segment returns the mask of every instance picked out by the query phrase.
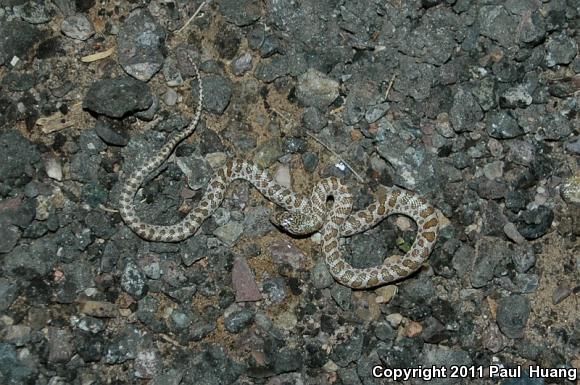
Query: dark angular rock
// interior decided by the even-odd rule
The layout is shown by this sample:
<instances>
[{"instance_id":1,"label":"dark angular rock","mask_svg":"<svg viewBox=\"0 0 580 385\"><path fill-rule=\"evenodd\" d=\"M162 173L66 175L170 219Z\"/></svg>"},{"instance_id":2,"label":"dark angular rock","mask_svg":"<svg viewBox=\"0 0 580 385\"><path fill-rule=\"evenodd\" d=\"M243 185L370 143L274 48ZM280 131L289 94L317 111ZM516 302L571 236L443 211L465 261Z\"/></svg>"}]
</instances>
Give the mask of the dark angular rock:
<instances>
[{"instance_id":1,"label":"dark angular rock","mask_svg":"<svg viewBox=\"0 0 580 385\"><path fill-rule=\"evenodd\" d=\"M480 197L484 199L495 200L504 198L508 191L508 186L505 182L498 180L490 180L486 178L479 178L475 183L475 189Z\"/></svg>"},{"instance_id":2,"label":"dark angular rock","mask_svg":"<svg viewBox=\"0 0 580 385\"><path fill-rule=\"evenodd\" d=\"M85 362L98 362L102 357L104 350L104 345L103 338L99 336L88 336L84 335L82 336L76 336L75 339L76 352L78 353Z\"/></svg>"},{"instance_id":3,"label":"dark angular rock","mask_svg":"<svg viewBox=\"0 0 580 385\"><path fill-rule=\"evenodd\" d=\"M539 238L540 237L547 233L551 226L554 216L553 210L545 206L539 206L539 207L525 211L520 214L520 219L517 225L518 230L525 238L530 240Z\"/></svg>"},{"instance_id":4,"label":"dark angular rock","mask_svg":"<svg viewBox=\"0 0 580 385\"><path fill-rule=\"evenodd\" d=\"M285 153L290 154L294 154L296 153L301 154L305 153L308 148L308 144L306 140L300 138L292 137L286 137L283 142L283 148Z\"/></svg>"},{"instance_id":5,"label":"dark angular rock","mask_svg":"<svg viewBox=\"0 0 580 385\"><path fill-rule=\"evenodd\" d=\"M0 65L7 63L15 56L24 59L28 54L41 35L40 31L35 27L26 22L17 19L7 22L3 19L0 19Z\"/></svg>"},{"instance_id":6,"label":"dark angular rock","mask_svg":"<svg viewBox=\"0 0 580 385\"><path fill-rule=\"evenodd\" d=\"M327 119L325 115L321 111L315 107L307 107L304 111L302 118L304 125L307 129L316 133L320 132L327 124Z\"/></svg>"},{"instance_id":7,"label":"dark angular rock","mask_svg":"<svg viewBox=\"0 0 580 385\"><path fill-rule=\"evenodd\" d=\"M501 298L498 302L496 321L503 334L512 339L522 338L524 334L524 330L526 326L531 309L530 301L526 297L519 295L512 295L512 296Z\"/></svg>"},{"instance_id":8,"label":"dark angular rock","mask_svg":"<svg viewBox=\"0 0 580 385\"><path fill-rule=\"evenodd\" d=\"M304 168L307 172L311 173L315 171L318 164L318 158L316 154L312 152L305 152L301 157Z\"/></svg>"},{"instance_id":9,"label":"dark angular rock","mask_svg":"<svg viewBox=\"0 0 580 385\"><path fill-rule=\"evenodd\" d=\"M147 121L152 121L159 109L159 97L155 94L153 95L152 96L152 102L150 106L144 110L135 112L135 116L142 120Z\"/></svg>"},{"instance_id":10,"label":"dark angular rock","mask_svg":"<svg viewBox=\"0 0 580 385\"><path fill-rule=\"evenodd\" d=\"M105 351L105 362L108 364L117 364L125 362L129 360L134 360L137 356L138 350L142 344L146 344L147 340L143 338L143 334L133 325L128 325L119 335L115 337L113 341L108 345Z\"/></svg>"},{"instance_id":11,"label":"dark angular rock","mask_svg":"<svg viewBox=\"0 0 580 385\"><path fill-rule=\"evenodd\" d=\"M10 307L13 302L17 297L19 292L18 284L14 280L10 280L6 278L0 278L0 312L3 312Z\"/></svg>"},{"instance_id":12,"label":"dark angular rock","mask_svg":"<svg viewBox=\"0 0 580 385\"><path fill-rule=\"evenodd\" d=\"M277 352L274 358L274 371L278 374L298 371L302 368L303 364L303 354L299 349L294 349L284 348Z\"/></svg>"},{"instance_id":13,"label":"dark angular rock","mask_svg":"<svg viewBox=\"0 0 580 385\"><path fill-rule=\"evenodd\" d=\"M232 71L235 75L240 76L252 69L253 64L252 63L252 57L250 53L246 52L243 53L232 61L231 66Z\"/></svg>"},{"instance_id":14,"label":"dark angular rock","mask_svg":"<svg viewBox=\"0 0 580 385\"><path fill-rule=\"evenodd\" d=\"M498 282L501 287L513 293L532 293L538 290L539 284L539 279L538 275L534 274L517 274L513 277L506 276L498 278Z\"/></svg>"},{"instance_id":15,"label":"dark angular rock","mask_svg":"<svg viewBox=\"0 0 580 385\"><path fill-rule=\"evenodd\" d=\"M475 257L475 250L470 246L463 244L455 251L453 256L452 263L453 267L456 271L458 275L463 276L471 272Z\"/></svg>"},{"instance_id":16,"label":"dark angular rock","mask_svg":"<svg viewBox=\"0 0 580 385\"><path fill-rule=\"evenodd\" d=\"M186 242L186 251L182 253L182 263L186 266L190 266L197 261L207 256L208 249L207 242L207 238L205 235L200 234L189 238Z\"/></svg>"},{"instance_id":17,"label":"dark angular rock","mask_svg":"<svg viewBox=\"0 0 580 385\"><path fill-rule=\"evenodd\" d=\"M495 238L484 238L477 242L475 258L471 271L471 283L473 287L477 288L485 286L494 276L496 269L501 268L501 266L505 266L510 259L512 252L508 243Z\"/></svg>"},{"instance_id":18,"label":"dark angular rock","mask_svg":"<svg viewBox=\"0 0 580 385\"><path fill-rule=\"evenodd\" d=\"M129 113L146 109L152 104L153 100L148 87L146 83L140 81L127 76L124 76L119 78L99 80L92 84L87 93L83 102L83 107L95 113L104 115L115 118L120 118Z\"/></svg>"},{"instance_id":19,"label":"dark angular rock","mask_svg":"<svg viewBox=\"0 0 580 385\"><path fill-rule=\"evenodd\" d=\"M242 309L231 314L227 317L224 322L224 326L227 331L231 333L239 333L253 321L254 317L254 312L249 309Z\"/></svg>"},{"instance_id":20,"label":"dark angular rock","mask_svg":"<svg viewBox=\"0 0 580 385\"><path fill-rule=\"evenodd\" d=\"M387 322L382 321L377 323L374 331L375 335L379 340L386 341L391 341L395 338L397 334L394 328Z\"/></svg>"},{"instance_id":21,"label":"dark angular rock","mask_svg":"<svg viewBox=\"0 0 580 385\"><path fill-rule=\"evenodd\" d=\"M254 73L257 79L267 83L270 83L277 79L286 75L289 73L288 60L286 56L274 56L270 62L260 61L256 67Z\"/></svg>"},{"instance_id":22,"label":"dark angular rock","mask_svg":"<svg viewBox=\"0 0 580 385\"><path fill-rule=\"evenodd\" d=\"M35 145L22 136L17 130L8 130L0 135L0 180L4 181L11 184L19 184L18 181L26 179L33 175L36 170L40 170L40 154Z\"/></svg>"},{"instance_id":23,"label":"dark angular rock","mask_svg":"<svg viewBox=\"0 0 580 385\"><path fill-rule=\"evenodd\" d=\"M562 78L558 78L553 80L548 83L548 92L553 96L560 98L564 98L572 95L580 89L580 75L578 74L574 76L567 76Z\"/></svg>"},{"instance_id":24,"label":"dark angular rock","mask_svg":"<svg viewBox=\"0 0 580 385\"><path fill-rule=\"evenodd\" d=\"M566 143L565 147L568 152L578 155L580 155L580 136L574 136Z\"/></svg>"},{"instance_id":25,"label":"dark angular rock","mask_svg":"<svg viewBox=\"0 0 580 385\"><path fill-rule=\"evenodd\" d=\"M578 47L574 39L568 36L564 33L561 34L553 36L546 44L546 63L548 67L553 67L559 64L565 65L571 63L577 53Z\"/></svg>"},{"instance_id":26,"label":"dark angular rock","mask_svg":"<svg viewBox=\"0 0 580 385\"><path fill-rule=\"evenodd\" d=\"M489 236L501 236L503 232L504 225L507 223L507 219L503 213L501 206L493 201L488 201L483 204L482 211L482 234Z\"/></svg>"},{"instance_id":27,"label":"dark angular rock","mask_svg":"<svg viewBox=\"0 0 580 385\"><path fill-rule=\"evenodd\" d=\"M21 236L21 231L16 226L6 223L0 222L0 254L10 252L14 247L20 238Z\"/></svg>"},{"instance_id":28,"label":"dark angular rock","mask_svg":"<svg viewBox=\"0 0 580 385\"><path fill-rule=\"evenodd\" d=\"M487 132L489 136L494 138L501 139L514 138L520 136L524 134L524 132L518 124L517 120L510 114L505 111L498 112L492 113L487 122Z\"/></svg>"},{"instance_id":29,"label":"dark angular rock","mask_svg":"<svg viewBox=\"0 0 580 385\"><path fill-rule=\"evenodd\" d=\"M460 88L453 98L453 105L450 112L450 118L453 128L457 132L472 131L476 129L476 125L483 117L483 113L478 103L470 91L463 88Z\"/></svg>"},{"instance_id":30,"label":"dark angular rock","mask_svg":"<svg viewBox=\"0 0 580 385\"><path fill-rule=\"evenodd\" d=\"M352 291L344 286L340 285L333 285L331 289L331 295L334 300L340 308L346 311L350 309L353 305L352 300Z\"/></svg>"},{"instance_id":31,"label":"dark angular rock","mask_svg":"<svg viewBox=\"0 0 580 385\"><path fill-rule=\"evenodd\" d=\"M106 143L110 145L119 146L126 146L128 142L128 138L113 129L113 127L109 123L102 119L99 119L95 126L95 133Z\"/></svg>"},{"instance_id":32,"label":"dark angular rock","mask_svg":"<svg viewBox=\"0 0 580 385\"><path fill-rule=\"evenodd\" d=\"M555 140L553 141L561 140L568 137L572 132L572 128L570 123L570 119L563 115L559 113L555 113L550 116L546 117L542 126L542 130L543 136L546 140Z\"/></svg>"},{"instance_id":33,"label":"dark angular rock","mask_svg":"<svg viewBox=\"0 0 580 385\"><path fill-rule=\"evenodd\" d=\"M209 321L211 322L195 322L191 328L189 329L188 340L195 341L200 341L203 339L215 330L217 326L215 322Z\"/></svg>"},{"instance_id":34,"label":"dark angular rock","mask_svg":"<svg viewBox=\"0 0 580 385\"><path fill-rule=\"evenodd\" d=\"M24 91L28 90L33 87L36 83L37 79L33 74L27 73L19 73L14 71L6 74L2 80L1 79L1 84L11 91Z\"/></svg>"},{"instance_id":35,"label":"dark angular rock","mask_svg":"<svg viewBox=\"0 0 580 385\"><path fill-rule=\"evenodd\" d=\"M259 20L262 14L262 2L258 0L219 0L217 3L222 13L227 21L235 24L240 27L248 26Z\"/></svg>"},{"instance_id":36,"label":"dark angular rock","mask_svg":"<svg viewBox=\"0 0 580 385\"><path fill-rule=\"evenodd\" d=\"M450 349L442 346L426 344L421 356L422 363L428 367L436 366L440 367L444 366L448 368L451 366L470 366L474 364L468 352L460 349ZM463 382L459 379L441 378L433 378L429 383L433 385L460 384Z\"/></svg>"},{"instance_id":37,"label":"dark angular rock","mask_svg":"<svg viewBox=\"0 0 580 385\"><path fill-rule=\"evenodd\" d=\"M434 317L430 317L423 321L423 330L421 334L421 338L426 342L432 344L436 344L448 338L450 333L446 330L444 325L435 318Z\"/></svg>"},{"instance_id":38,"label":"dark angular rock","mask_svg":"<svg viewBox=\"0 0 580 385\"><path fill-rule=\"evenodd\" d=\"M536 155L537 149L535 145L531 142L524 140L511 140L508 144L509 151L506 157L507 160L524 166L527 166L534 163L536 159Z\"/></svg>"},{"instance_id":39,"label":"dark angular rock","mask_svg":"<svg viewBox=\"0 0 580 385\"><path fill-rule=\"evenodd\" d=\"M64 363L68 362L74 353L73 336L69 330L51 327L48 332L48 362L53 363Z\"/></svg>"},{"instance_id":40,"label":"dark angular rock","mask_svg":"<svg viewBox=\"0 0 580 385\"><path fill-rule=\"evenodd\" d=\"M511 83L520 81L524 78L525 71L522 64L503 58L505 59L497 62L492 65L492 71L495 76L496 80L502 83Z\"/></svg>"},{"instance_id":41,"label":"dark angular rock","mask_svg":"<svg viewBox=\"0 0 580 385\"><path fill-rule=\"evenodd\" d=\"M396 348L389 349L383 352L379 352L381 361L389 367L397 367L401 368L406 367L414 367L423 363L421 353L423 350L424 343L422 339L418 338L414 339L408 338L403 338L396 342Z\"/></svg>"},{"instance_id":42,"label":"dark angular rock","mask_svg":"<svg viewBox=\"0 0 580 385\"><path fill-rule=\"evenodd\" d=\"M364 340L361 330L357 328L353 333L349 340L346 341L335 347L332 354L332 358L334 362L338 365L343 367L347 366L351 362L356 362L360 357L362 352Z\"/></svg>"},{"instance_id":43,"label":"dark angular rock","mask_svg":"<svg viewBox=\"0 0 580 385\"><path fill-rule=\"evenodd\" d=\"M163 65L165 58L163 47L165 40L165 30L159 25L146 8L136 8L127 18L120 29L117 41L118 45L118 50L119 62L127 74L142 81L148 81L154 74L160 70ZM141 109L148 108L150 104Z\"/></svg>"},{"instance_id":44,"label":"dark angular rock","mask_svg":"<svg viewBox=\"0 0 580 385\"><path fill-rule=\"evenodd\" d=\"M217 34L215 38L216 40L216 49L220 57L221 57L227 60L232 60L236 55L240 47L241 37L239 33L237 28L231 26L226 24L224 27L219 29Z\"/></svg>"},{"instance_id":45,"label":"dark angular rock","mask_svg":"<svg viewBox=\"0 0 580 385\"><path fill-rule=\"evenodd\" d=\"M518 27L518 32L517 36L520 41L520 46L532 47L540 43L544 40L546 33L546 24L540 12L533 9L527 9L521 16L520 23Z\"/></svg>"},{"instance_id":46,"label":"dark angular rock","mask_svg":"<svg viewBox=\"0 0 580 385\"><path fill-rule=\"evenodd\" d=\"M524 273L532 268L536 263L536 253L534 252L534 248L530 245L519 245L514 248L514 252L512 255L512 260L518 272Z\"/></svg>"},{"instance_id":47,"label":"dark angular rock","mask_svg":"<svg viewBox=\"0 0 580 385\"><path fill-rule=\"evenodd\" d=\"M279 39L272 36L266 36L263 40L259 48L259 53L262 58L266 58L271 56L277 53L281 53L283 50L280 43Z\"/></svg>"},{"instance_id":48,"label":"dark angular rock","mask_svg":"<svg viewBox=\"0 0 580 385\"><path fill-rule=\"evenodd\" d=\"M49 22L51 19L51 9L49 8L42 2L27 1L24 4L15 6L13 8L14 13L25 21L31 24L43 24Z\"/></svg>"},{"instance_id":49,"label":"dark angular rock","mask_svg":"<svg viewBox=\"0 0 580 385\"><path fill-rule=\"evenodd\" d=\"M495 93L496 91L496 84L494 80L490 75L480 80L471 92L476 99L480 106L484 111L488 111L496 105Z\"/></svg>"},{"instance_id":50,"label":"dark angular rock","mask_svg":"<svg viewBox=\"0 0 580 385\"><path fill-rule=\"evenodd\" d=\"M33 241L30 245L26 244L17 245L10 253L4 255L3 270L22 277L29 279L37 278L45 276L50 270L56 261L56 253L57 245L44 238Z\"/></svg>"},{"instance_id":51,"label":"dark angular rock","mask_svg":"<svg viewBox=\"0 0 580 385\"><path fill-rule=\"evenodd\" d=\"M32 383L34 375L33 370L18 358L16 350L11 344L0 342L0 377L4 380L6 385L18 385Z\"/></svg>"},{"instance_id":52,"label":"dark angular rock","mask_svg":"<svg viewBox=\"0 0 580 385\"><path fill-rule=\"evenodd\" d=\"M222 131L222 136L235 146L239 151L243 152L247 152L255 148L257 141L254 133L249 127L242 123L238 122L234 122L229 125L223 133Z\"/></svg>"},{"instance_id":53,"label":"dark angular rock","mask_svg":"<svg viewBox=\"0 0 580 385\"><path fill-rule=\"evenodd\" d=\"M488 37L496 41L501 45L505 47L509 47L513 45L516 36L513 32L514 25L517 25L517 22L513 16L501 5L487 5L480 8L478 17L480 24L480 34Z\"/></svg>"},{"instance_id":54,"label":"dark angular rock","mask_svg":"<svg viewBox=\"0 0 580 385\"><path fill-rule=\"evenodd\" d=\"M435 69L433 65L425 63L417 63L414 58L407 56L402 56L400 64L401 68L405 68L401 75L394 84L393 87L399 92L412 98L417 101L423 101L429 97L436 78Z\"/></svg>"},{"instance_id":55,"label":"dark angular rock","mask_svg":"<svg viewBox=\"0 0 580 385\"><path fill-rule=\"evenodd\" d=\"M182 383L184 385L232 385L245 369L243 365L236 362L226 355L223 348L216 346L209 346L193 357L188 364Z\"/></svg>"},{"instance_id":56,"label":"dark angular rock","mask_svg":"<svg viewBox=\"0 0 580 385\"><path fill-rule=\"evenodd\" d=\"M506 89L500 96L499 100L499 104L501 108L524 108L532 104L533 98L525 87L520 85L518 86Z\"/></svg>"},{"instance_id":57,"label":"dark angular rock","mask_svg":"<svg viewBox=\"0 0 580 385\"><path fill-rule=\"evenodd\" d=\"M311 275L312 284L315 288L320 289L330 287L334 282L332 275L331 275L327 265L323 261L319 261L312 270Z\"/></svg>"},{"instance_id":58,"label":"dark angular rock","mask_svg":"<svg viewBox=\"0 0 580 385\"><path fill-rule=\"evenodd\" d=\"M121 278L121 286L126 292L135 297L140 297L145 294L146 288L146 280L143 274L136 264L132 262L128 262L126 265Z\"/></svg>"},{"instance_id":59,"label":"dark angular rock","mask_svg":"<svg viewBox=\"0 0 580 385\"><path fill-rule=\"evenodd\" d=\"M214 74L203 77L203 86L204 90L203 103L203 108L208 111L214 114L221 115L229 105L233 92L231 82L226 78L220 75L212 75ZM194 102L197 103L198 97L197 85L192 85Z\"/></svg>"}]
</instances>

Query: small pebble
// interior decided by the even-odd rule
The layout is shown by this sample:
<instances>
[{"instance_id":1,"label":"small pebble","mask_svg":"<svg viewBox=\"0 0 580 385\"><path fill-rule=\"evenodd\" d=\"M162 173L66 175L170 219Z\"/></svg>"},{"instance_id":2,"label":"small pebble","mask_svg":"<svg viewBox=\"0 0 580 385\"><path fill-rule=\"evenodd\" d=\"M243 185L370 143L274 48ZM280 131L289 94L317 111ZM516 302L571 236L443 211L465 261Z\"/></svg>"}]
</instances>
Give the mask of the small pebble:
<instances>
[{"instance_id":1,"label":"small pebble","mask_svg":"<svg viewBox=\"0 0 580 385\"><path fill-rule=\"evenodd\" d=\"M394 313L386 316L386 319L390 324L393 328L398 328L401 323L403 319L403 316L399 313Z\"/></svg>"},{"instance_id":2,"label":"small pebble","mask_svg":"<svg viewBox=\"0 0 580 385\"><path fill-rule=\"evenodd\" d=\"M421 324L417 322L413 321L409 321L405 327L403 333L406 337L412 338L416 337L421 333L423 329Z\"/></svg>"},{"instance_id":3,"label":"small pebble","mask_svg":"<svg viewBox=\"0 0 580 385\"><path fill-rule=\"evenodd\" d=\"M118 310L115 304L109 302L93 301L87 301L81 305L80 312L85 314L91 316L102 318L109 318L117 316Z\"/></svg>"},{"instance_id":4,"label":"small pebble","mask_svg":"<svg viewBox=\"0 0 580 385\"><path fill-rule=\"evenodd\" d=\"M63 174L62 170L62 166L59 161L53 158L49 158L46 163L46 171L49 178L59 181L62 181Z\"/></svg>"},{"instance_id":5,"label":"small pebble","mask_svg":"<svg viewBox=\"0 0 580 385\"><path fill-rule=\"evenodd\" d=\"M387 303L391 301L393 297L397 294L399 288L395 285L386 285L388 286L383 286L375 290L376 295L378 296L374 299L378 303Z\"/></svg>"},{"instance_id":6,"label":"small pebble","mask_svg":"<svg viewBox=\"0 0 580 385\"><path fill-rule=\"evenodd\" d=\"M63 34L71 38L78 40L84 41L88 39L95 34L95 31L92 24L88 18L81 14L76 15L72 15L63 20L61 27Z\"/></svg>"},{"instance_id":7,"label":"small pebble","mask_svg":"<svg viewBox=\"0 0 580 385\"><path fill-rule=\"evenodd\" d=\"M164 103L168 106L174 106L177 102L178 98L178 94L177 93L174 89L170 88L171 89L168 89L164 95Z\"/></svg>"},{"instance_id":8,"label":"small pebble","mask_svg":"<svg viewBox=\"0 0 580 385\"><path fill-rule=\"evenodd\" d=\"M552 299L552 303L556 305L557 304L561 303L563 301L572 294L573 290L571 286L566 283L561 283L556 289L553 294Z\"/></svg>"},{"instance_id":9,"label":"small pebble","mask_svg":"<svg viewBox=\"0 0 580 385\"><path fill-rule=\"evenodd\" d=\"M506 236L511 240L518 244L522 244L526 242L526 240L519 232L514 224L510 222L509 222L504 225L503 230Z\"/></svg>"},{"instance_id":10,"label":"small pebble","mask_svg":"<svg viewBox=\"0 0 580 385\"><path fill-rule=\"evenodd\" d=\"M282 186L289 188L291 188L291 177L289 167L285 165L281 165L277 170L274 176L275 181Z\"/></svg>"}]
</instances>

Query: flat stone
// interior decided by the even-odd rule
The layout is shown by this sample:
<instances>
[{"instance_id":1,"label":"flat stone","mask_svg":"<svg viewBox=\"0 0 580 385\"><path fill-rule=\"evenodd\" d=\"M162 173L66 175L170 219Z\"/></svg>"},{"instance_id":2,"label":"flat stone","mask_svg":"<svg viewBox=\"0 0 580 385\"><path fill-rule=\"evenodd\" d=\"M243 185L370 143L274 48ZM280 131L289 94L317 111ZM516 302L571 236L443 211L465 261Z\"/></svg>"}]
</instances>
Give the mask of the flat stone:
<instances>
[{"instance_id":1,"label":"flat stone","mask_svg":"<svg viewBox=\"0 0 580 385\"><path fill-rule=\"evenodd\" d=\"M127 74L142 81L147 81L162 68L165 58L162 48L165 43L165 30L159 25L146 8L136 8L126 19L120 29L119 34L117 39L118 49L117 48L119 62Z\"/></svg>"},{"instance_id":2,"label":"flat stone","mask_svg":"<svg viewBox=\"0 0 580 385\"><path fill-rule=\"evenodd\" d=\"M72 334L68 330L51 327L48 333L48 362L53 363L65 363L69 361L73 354L74 350L73 341L72 343L73 338Z\"/></svg>"},{"instance_id":3,"label":"flat stone","mask_svg":"<svg viewBox=\"0 0 580 385\"><path fill-rule=\"evenodd\" d=\"M244 231L242 223L235 221L231 221L226 224L214 230L213 234L221 241L225 244L231 247L236 243Z\"/></svg>"},{"instance_id":4,"label":"flat stone","mask_svg":"<svg viewBox=\"0 0 580 385\"><path fill-rule=\"evenodd\" d=\"M296 97L304 106L311 107L316 107L322 110L326 109L339 95L339 86L338 82L330 78L326 75L312 68L311 68L299 77L296 88Z\"/></svg>"},{"instance_id":5,"label":"flat stone","mask_svg":"<svg viewBox=\"0 0 580 385\"><path fill-rule=\"evenodd\" d=\"M515 118L510 114L504 111L492 113L487 123L487 131L488 135L494 138L501 139L514 138L520 136L524 134L524 132L517 122Z\"/></svg>"},{"instance_id":6,"label":"flat stone","mask_svg":"<svg viewBox=\"0 0 580 385\"><path fill-rule=\"evenodd\" d=\"M234 260L232 271L232 285L233 285L236 298L236 302L241 302L258 301L262 299L262 295L260 292L255 280L255 276L244 258L239 257Z\"/></svg>"},{"instance_id":7,"label":"flat stone","mask_svg":"<svg viewBox=\"0 0 580 385\"><path fill-rule=\"evenodd\" d=\"M127 76L124 76L119 78L98 80L91 85L87 93L83 102L83 107L93 112L115 118L120 118L131 112L145 110L152 104L153 100L148 87L146 83L140 81Z\"/></svg>"},{"instance_id":8,"label":"flat stone","mask_svg":"<svg viewBox=\"0 0 580 385\"><path fill-rule=\"evenodd\" d=\"M258 0L219 0L217 3L222 13L227 21L233 23L238 26L242 27L250 25L257 21L262 16L262 2Z\"/></svg>"},{"instance_id":9,"label":"flat stone","mask_svg":"<svg viewBox=\"0 0 580 385\"><path fill-rule=\"evenodd\" d=\"M0 254L10 252L14 248L21 236L21 232L18 227L10 224L0 222Z\"/></svg>"},{"instance_id":10,"label":"flat stone","mask_svg":"<svg viewBox=\"0 0 580 385\"><path fill-rule=\"evenodd\" d=\"M80 307L79 311L87 315L100 318L115 318L118 314L118 309L116 304L108 302L98 301L85 301Z\"/></svg>"},{"instance_id":11,"label":"flat stone","mask_svg":"<svg viewBox=\"0 0 580 385\"><path fill-rule=\"evenodd\" d=\"M453 104L451 107L450 116L451 124L453 125L453 129L457 132L471 131L475 130L477 124L483 117L483 113L478 103L470 91L463 88L460 88L453 98Z\"/></svg>"},{"instance_id":12,"label":"flat stone","mask_svg":"<svg viewBox=\"0 0 580 385\"><path fill-rule=\"evenodd\" d=\"M0 23L0 65L10 61L15 56L24 59L34 45L40 37L41 33L37 28L24 21L16 19L8 22L4 20Z\"/></svg>"},{"instance_id":13,"label":"flat stone","mask_svg":"<svg viewBox=\"0 0 580 385\"><path fill-rule=\"evenodd\" d=\"M503 334L509 338L516 339L524 337L524 329L527 323L531 308L530 302L526 297L519 295L512 295L512 296L501 298L498 302L497 315L496 320L499 327Z\"/></svg>"},{"instance_id":14,"label":"flat stone","mask_svg":"<svg viewBox=\"0 0 580 385\"><path fill-rule=\"evenodd\" d=\"M67 16L63 21L61 25L61 31L67 36L74 39L84 41L88 39L94 35L95 31L93 26L89 19L85 15L81 14Z\"/></svg>"}]
</instances>

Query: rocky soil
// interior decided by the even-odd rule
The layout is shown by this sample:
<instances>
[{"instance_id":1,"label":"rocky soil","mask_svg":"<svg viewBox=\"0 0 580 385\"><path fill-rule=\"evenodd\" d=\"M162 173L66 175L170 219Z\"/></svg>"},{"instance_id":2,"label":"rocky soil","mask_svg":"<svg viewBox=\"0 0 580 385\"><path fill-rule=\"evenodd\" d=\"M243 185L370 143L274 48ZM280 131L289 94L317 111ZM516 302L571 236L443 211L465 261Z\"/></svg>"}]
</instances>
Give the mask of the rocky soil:
<instances>
[{"instance_id":1,"label":"rocky soil","mask_svg":"<svg viewBox=\"0 0 580 385\"><path fill-rule=\"evenodd\" d=\"M578 114L580 107L580 4L574 0L469 0L307 1L239 0L191 1L0 0L0 384L72 384L235 385L428 383L418 378L397 382L372 378L372 367L413 368L437 365L536 365L580 370L580 129ZM420 272L399 283L359 292L336 284L320 257L318 236L295 238L278 230L268 220L274 207L246 182L235 182L222 206L191 239L171 244L144 241L127 228L117 211L120 186L127 173L153 155L171 133L184 128L193 116L198 96L192 63L199 65L205 90L202 119L194 134L179 145L161 173L152 176L135 199L143 219L160 224L176 223L197 203L214 169L231 157L250 159L270 170L278 182L305 194L323 177L338 176L353 189L357 209L369 205L379 185L395 185L421 193L438 208L443 226L437 246ZM344 254L357 268L380 264L386 255L403 254L415 236L414 222L394 215L369 232L345 239ZM430 384L574 384L573 379L529 379L525 371L521 379L435 379Z\"/></svg>"}]
</instances>

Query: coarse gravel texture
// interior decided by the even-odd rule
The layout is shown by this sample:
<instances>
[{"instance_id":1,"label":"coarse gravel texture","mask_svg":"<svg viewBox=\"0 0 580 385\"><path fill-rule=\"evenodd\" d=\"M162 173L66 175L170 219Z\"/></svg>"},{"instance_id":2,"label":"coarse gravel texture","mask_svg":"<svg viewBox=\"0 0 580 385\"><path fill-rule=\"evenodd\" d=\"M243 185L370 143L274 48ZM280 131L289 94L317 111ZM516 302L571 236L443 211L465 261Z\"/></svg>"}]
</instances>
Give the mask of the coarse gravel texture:
<instances>
[{"instance_id":1,"label":"coarse gravel texture","mask_svg":"<svg viewBox=\"0 0 580 385\"><path fill-rule=\"evenodd\" d=\"M38 1L0 0L0 384L43 384L266 385L427 383L417 378L396 382L372 378L372 366L416 368L434 365L536 365L580 370L580 124L580 3L574 0L504 0L321 1L217 0L207 2L197 16L188 22L202 2L155 0L118 1L72 0ZM190 240L169 244L143 241L125 226L116 210L122 179L157 150L171 133L184 128L193 115L198 95L192 62L199 66L205 90L202 119L193 135L178 146L171 160L139 190L135 203L144 220L161 224L175 223L195 206L215 168L234 156L255 161L283 183L304 194L322 177L338 176L355 192L357 209L370 205L378 185L395 185L421 193L440 210L442 233L427 264L416 274L396 284L359 292L336 284L320 257L319 236L295 238L281 232L268 221L274 207L245 182L234 183L224 203ZM386 255L402 254L414 238L414 223L403 216L389 218L374 229L345 240L345 256L358 268L380 264ZM575 384L570 379L448 379L431 380L431 384Z\"/></svg>"}]
</instances>

